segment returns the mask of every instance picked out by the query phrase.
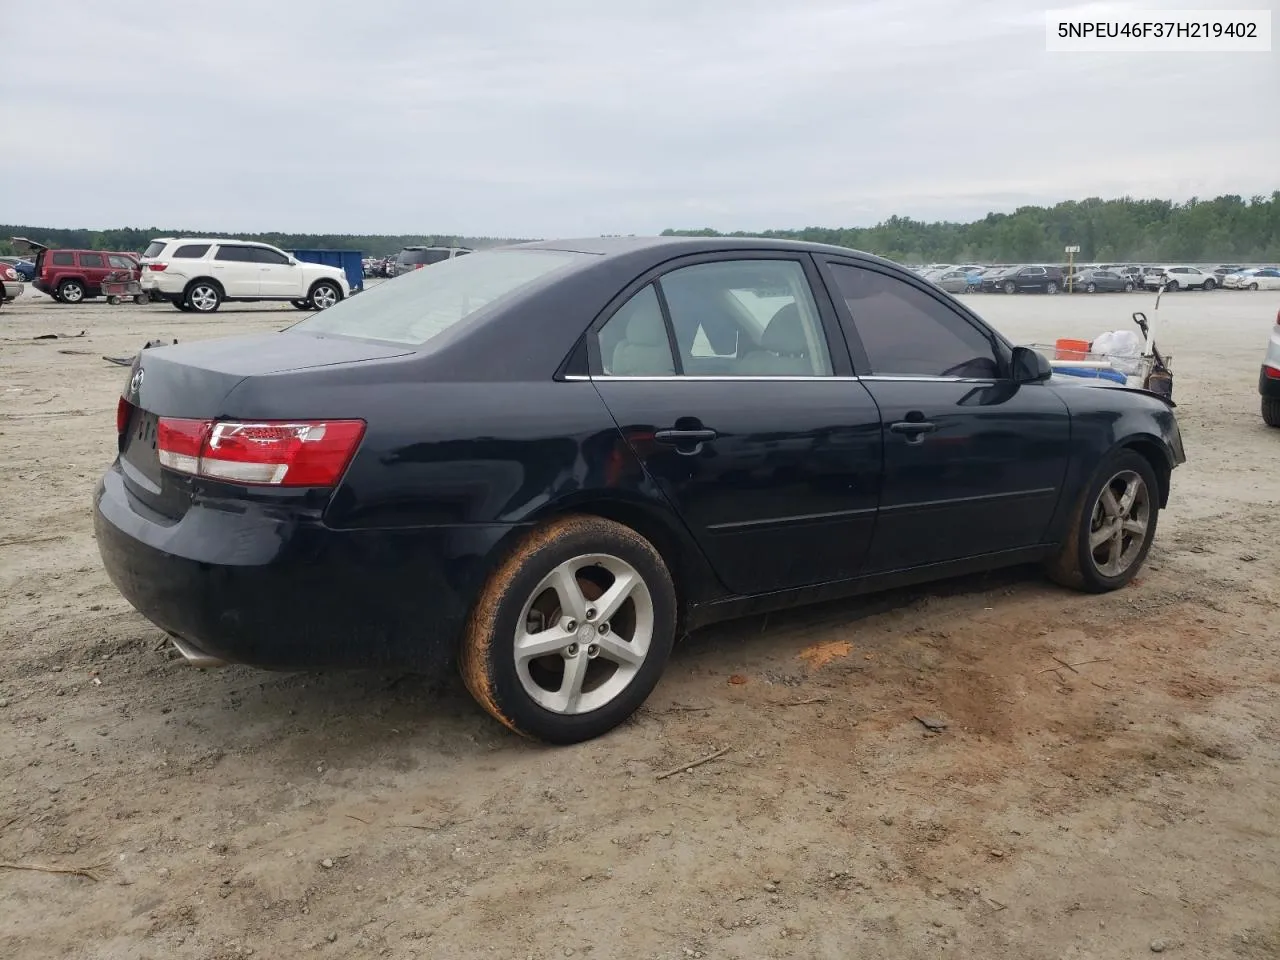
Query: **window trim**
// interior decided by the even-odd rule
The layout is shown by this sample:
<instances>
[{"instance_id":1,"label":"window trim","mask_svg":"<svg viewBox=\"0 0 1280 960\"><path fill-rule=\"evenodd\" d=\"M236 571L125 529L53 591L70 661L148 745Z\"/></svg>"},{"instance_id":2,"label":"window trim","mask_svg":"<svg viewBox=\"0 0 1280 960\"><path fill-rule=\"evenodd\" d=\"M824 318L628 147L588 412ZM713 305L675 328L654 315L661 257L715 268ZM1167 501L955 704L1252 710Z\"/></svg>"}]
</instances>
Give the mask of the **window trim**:
<instances>
[{"instance_id":1,"label":"window trim","mask_svg":"<svg viewBox=\"0 0 1280 960\"><path fill-rule=\"evenodd\" d=\"M673 257L654 266L633 280L611 299L587 328L588 379L615 380L706 382L799 380L844 381L857 379L849 355L847 343L823 276L813 256L807 251L776 249L727 249ZM743 260L780 260L800 263L818 315L832 370L832 375L744 376L711 376L676 374L671 376L639 377L616 376L605 373L600 355L598 333L617 311L647 284L654 283L667 328L668 343L679 371L683 365L660 280L662 276L683 268L704 263L730 262ZM566 375L561 379L572 380L575 375Z\"/></svg>"},{"instance_id":2,"label":"window trim","mask_svg":"<svg viewBox=\"0 0 1280 960\"><path fill-rule=\"evenodd\" d=\"M1013 346L1008 340L965 307L924 281L887 263L833 255L821 254L816 257L828 295L838 318L853 365L852 372L861 379L868 381L885 380L931 382L963 382L990 383L1010 379ZM962 321L967 323L990 342L1000 371L998 378L966 378L917 374L903 375L875 374L871 372L869 358L858 335L852 315L839 291L838 281L831 270L831 266L842 266L868 270L903 282L924 294Z\"/></svg>"}]
</instances>

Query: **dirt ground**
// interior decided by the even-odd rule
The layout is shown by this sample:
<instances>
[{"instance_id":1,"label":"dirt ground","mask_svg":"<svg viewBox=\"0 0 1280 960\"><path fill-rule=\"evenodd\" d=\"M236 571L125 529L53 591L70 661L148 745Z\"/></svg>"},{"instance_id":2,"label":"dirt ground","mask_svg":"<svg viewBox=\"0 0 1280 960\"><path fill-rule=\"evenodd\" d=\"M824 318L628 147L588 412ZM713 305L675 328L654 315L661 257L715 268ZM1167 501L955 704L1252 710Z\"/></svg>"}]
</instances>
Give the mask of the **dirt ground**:
<instances>
[{"instance_id":1,"label":"dirt ground","mask_svg":"<svg viewBox=\"0 0 1280 960\"><path fill-rule=\"evenodd\" d=\"M520 740L480 713L454 678L191 670L115 591L100 568L89 519L92 488L114 452L114 406L126 373L100 356L130 354L149 338L193 339L281 327L294 310L234 305L205 320L162 307L60 306L35 295L0 310L0 875L0 958L178 958L285 957L782 958L974 957L989 960L1136 957L1155 951L1186 958L1280 958L1280 511L1280 432L1262 427L1255 390L1259 362L1280 295L1221 291L1167 297L1161 309L1187 451L1147 569L1131 588L1103 597L1078 596L1024 569L719 626L688 638L646 707L615 733L580 747L552 749ZM1123 329L1153 298L1141 295L973 297L981 313L1021 342ZM723 757L662 780L656 775L726 747ZM85 869L92 877L14 869L14 865ZM913 716L948 722L932 735Z\"/></svg>"}]
</instances>

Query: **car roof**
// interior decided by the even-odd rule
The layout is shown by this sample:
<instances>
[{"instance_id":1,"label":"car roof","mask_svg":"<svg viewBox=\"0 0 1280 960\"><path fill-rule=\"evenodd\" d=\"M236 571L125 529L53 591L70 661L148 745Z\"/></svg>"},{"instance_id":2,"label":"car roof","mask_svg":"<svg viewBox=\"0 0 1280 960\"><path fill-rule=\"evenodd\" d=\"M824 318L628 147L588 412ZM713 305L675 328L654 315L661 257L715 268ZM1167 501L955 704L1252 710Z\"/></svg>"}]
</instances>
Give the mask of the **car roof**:
<instances>
[{"instance_id":1,"label":"car roof","mask_svg":"<svg viewBox=\"0 0 1280 960\"><path fill-rule=\"evenodd\" d=\"M899 269L907 269L900 265L866 252L844 247L807 241L762 237L743 237L629 236L544 240L510 245L493 249L555 250L611 257L646 253L673 257L704 252L785 250L847 256L852 254L862 259L888 263Z\"/></svg>"},{"instance_id":2,"label":"car roof","mask_svg":"<svg viewBox=\"0 0 1280 960\"><path fill-rule=\"evenodd\" d=\"M234 238L186 237L163 237L154 239L150 242L194 244L231 244L271 247L274 246L261 241L243 240Z\"/></svg>"}]
</instances>

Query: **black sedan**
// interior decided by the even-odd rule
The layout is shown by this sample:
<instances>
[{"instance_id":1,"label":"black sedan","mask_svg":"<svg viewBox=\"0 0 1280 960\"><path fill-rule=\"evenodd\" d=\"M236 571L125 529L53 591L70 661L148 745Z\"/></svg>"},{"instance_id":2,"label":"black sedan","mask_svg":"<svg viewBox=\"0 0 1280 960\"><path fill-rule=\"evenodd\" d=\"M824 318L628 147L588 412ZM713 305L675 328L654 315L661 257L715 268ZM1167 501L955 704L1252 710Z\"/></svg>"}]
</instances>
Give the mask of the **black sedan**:
<instances>
[{"instance_id":1,"label":"black sedan","mask_svg":"<svg viewBox=\"0 0 1280 960\"><path fill-rule=\"evenodd\" d=\"M1075 292L1091 293L1106 292L1132 292L1135 288L1134 283L1131 279L1113 271L1101 270L1087 270L1076 273L1071 279L1071 289Z\"/></svg>"},{"instance_id":2,"label":"black sedan","mask_svg":"<svg viewBox=\"0 0 1280 960\"><path fill-rule=\"evenodd\" d=\"M270 668L371 667L432 671L456 663L479 704L512 729L558 743L605 733L633 712L656 685L677 636L716 620L1011 564L1042 561L1056 581L1090 592L1124 586L1143 564L1183 448L1171 404L1150 393L1053 376L1043 356L1005 340L958 301L893 263L838 247L749 239L615 238L530 244L474 253L385 283L276 333L142 350L129 373L117 416L119 454L95 492L95 533L108 574L123 594L197 665L239 662Z\"/></svg>"}]
</instances>

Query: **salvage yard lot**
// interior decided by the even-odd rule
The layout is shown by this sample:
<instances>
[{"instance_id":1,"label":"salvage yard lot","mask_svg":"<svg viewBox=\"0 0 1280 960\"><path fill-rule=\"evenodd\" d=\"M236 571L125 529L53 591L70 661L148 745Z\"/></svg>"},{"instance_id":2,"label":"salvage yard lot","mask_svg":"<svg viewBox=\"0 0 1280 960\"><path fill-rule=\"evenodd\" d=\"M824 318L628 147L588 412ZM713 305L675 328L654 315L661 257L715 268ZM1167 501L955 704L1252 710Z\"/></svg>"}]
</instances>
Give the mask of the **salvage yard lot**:
<instances>
[{"instance_id":1,"label":"salvage yard lot","mask_svg":"<svg viewBox=\"0 0 1280 960\"><path fill-rule=\"evenodd\" d=\"M293 957L788 957L1134 957L1158 948L1178 957L1280 957L1280 432L1261 426L1255 385L1277 294L1218 292L1166 296L1160 311L1189 462L1177 472L1148 566L1131 588L1096 598L1062 590L1024 569L720 625L679 644L660 686L634 719L606 737L578 747L551 749L513 737L477 709L454 678L190 670L115 591L100 568L89 516L93 487L114 452L114 406L126 373L100 356L130 354L149 338L188 339L276 329L300 316L291 308L232 306L207 319L160 306L60 306L29 296L0 310L0 516L0 862L86 870L95 878L0 868L0 957ZM1154 298L1140 294L1090 297L982 296L968 302L1014 340L1042 342L1132 328L1128 315ZM727 747L718 759L662 779L658 775ZM934 733L915 718L947 722ZM36 342L37 334L86 334Z\"/></svg>"}]
</instances>

